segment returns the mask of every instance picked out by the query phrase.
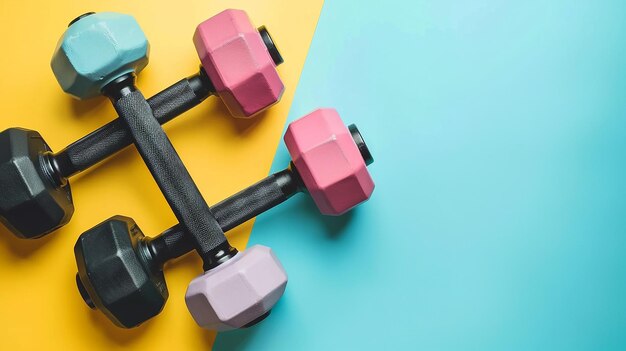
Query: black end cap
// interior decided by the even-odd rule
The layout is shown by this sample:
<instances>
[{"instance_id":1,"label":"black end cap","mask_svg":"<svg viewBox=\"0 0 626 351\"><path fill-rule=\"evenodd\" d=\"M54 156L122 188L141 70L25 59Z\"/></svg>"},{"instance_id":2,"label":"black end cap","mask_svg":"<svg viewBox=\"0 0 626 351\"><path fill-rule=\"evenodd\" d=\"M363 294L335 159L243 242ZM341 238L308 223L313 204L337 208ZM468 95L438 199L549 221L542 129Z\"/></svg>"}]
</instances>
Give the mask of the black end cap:
<instances>
[{"instance_id":1,"label":"black end cap","mask_svg":"<svg viewBox=\"0 0 626 351\"><path fill-rule=\"evenodd\" d=\"M284 60L267 29L265 26L260 26L258 30L264 43L268 50L276 66L283 64Z\"/></svg>"},{"instance_id":2,"label":"black end cap","mask_svg":"<svg viewBox=\"0 0 626 351\"><path fill-rule=\"evenodd\" d=\"M357 146L366 165L368 166L374 162L373 157L362 136L355 124L348 126L348 128L354 141Z\"/></svg>"},{"instance_id":3,"label":"black end cap","mask_svg":"<svg viewBox=\"0 0 626 351\"><path fill-rule=\"evenodd\" d=\"M242 327L242 329L249 328L257 324L265 319L270 315L271 311L270 309L269 311L268 311L259 317L250 322Z\"/></svg>"},{"instance_id":4,"label":"black end cap","mask_svg":"<svg viewBox=\"0 0 626 351\"><path fill-rule=\"evenodd\" d=\"M95 14L97 12L87 12L77 17L71 21L68 25L68 27L69 27L76 22L85 17Z\"/></svg>"},{"instance_id":5,"label":"black end cap","mask_svg":"<svg viewBox=\"0 0 626 351\"><path fill-rule=\"evenodd\" d=\"M96 309L96 307L94 303L88 293L80 278L78 273L76 273L76 283L80 294L86 304L92 309Z\"/></svg>"}]
</instances>

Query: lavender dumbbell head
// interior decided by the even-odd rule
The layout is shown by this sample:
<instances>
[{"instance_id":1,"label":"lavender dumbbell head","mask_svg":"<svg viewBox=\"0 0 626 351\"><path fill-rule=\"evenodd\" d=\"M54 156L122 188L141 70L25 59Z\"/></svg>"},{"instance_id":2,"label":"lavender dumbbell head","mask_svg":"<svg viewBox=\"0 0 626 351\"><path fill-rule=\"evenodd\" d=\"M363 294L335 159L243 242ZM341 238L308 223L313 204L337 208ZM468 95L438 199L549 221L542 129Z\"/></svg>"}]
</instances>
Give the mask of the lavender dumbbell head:
<instances>
[{"instance_id":1,"label":"lavender dumbbell head","mask_svg":"<svg viewBox=\"0 0 626 351\"><path fill-rule=\"evenodd\" d=\"M283 267L270 248L256 244L243 252L238 253L234 258L194 279L188 287L185 299L189 310L197 324L204 328L220 331L230 330L245 327L269 312L285 291L287 280L287 275Z\"/></svg>"}]
</instances>

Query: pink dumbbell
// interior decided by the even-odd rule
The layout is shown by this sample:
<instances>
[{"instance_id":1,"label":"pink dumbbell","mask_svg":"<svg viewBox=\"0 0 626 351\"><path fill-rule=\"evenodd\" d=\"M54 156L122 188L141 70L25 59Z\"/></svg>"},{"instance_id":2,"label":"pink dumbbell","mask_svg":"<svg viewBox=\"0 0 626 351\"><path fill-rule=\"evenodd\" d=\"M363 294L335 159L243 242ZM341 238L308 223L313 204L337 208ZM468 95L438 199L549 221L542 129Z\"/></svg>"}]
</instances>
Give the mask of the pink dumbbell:
<instances>
[{"instance_id":1,"label":"pink dumbbell","mask_svg":"<svg viewBox=\"0 0 626 351\"><path fill-rule=\"evenodd\" d=\"M203 22L197 27L193 40L203 66L216 92L222 99L233 116L247 118L265 109L279 101L285 88L276 70L276 65L282 62L282 58L277 50L273 49L268 51L272 59L267 58L268 48L276 48L264 27L255 29L244 10L226 10Z\"/></svg>"},{"instance_id":2,"label":"pink dumbbell","mask_svg":"<svg viewBox=\"0 0 626 351\"><path fill-rule=\"evenodd\" d=\"M308 191L323 214L330 215L340 215L370 198L374 188L374 183L366 167L373 159L362 137L355 126L346 127L335 109L319 109L289 125L284 139L292 159L292 166L271 176L212 208L217 218L227 218L236 223L241 223L277 205L300 191ZM190 283L186 295L187 306L195 320L201 327L222 331L253 324L266 316L283 293L287 282L286 273L269 248L256 245L237 255L231 262L215 268L196 278Z\"/></svg>"}]
</instances>

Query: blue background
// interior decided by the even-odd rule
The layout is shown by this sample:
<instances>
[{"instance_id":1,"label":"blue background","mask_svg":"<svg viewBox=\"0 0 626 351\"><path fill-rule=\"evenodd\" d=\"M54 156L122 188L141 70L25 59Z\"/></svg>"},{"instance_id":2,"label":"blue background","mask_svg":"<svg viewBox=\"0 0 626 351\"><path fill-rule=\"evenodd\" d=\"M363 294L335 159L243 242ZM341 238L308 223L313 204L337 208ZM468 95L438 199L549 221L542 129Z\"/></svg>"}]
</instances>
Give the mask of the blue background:
<instances>
[{"instance_id":1,"label":"blue background","mask_svg":"<svg viewBox=\"0 0 626 351\"><path fill-rule=\"evenodd\" d=\"M326 0L290 115L291 121L321 105L336 107L347 123L357 123L375 156L375 163L370 168L377 186L372 199L345 217L323 217L304 194L258 218L250 242L272 246L291 275L286 294L267 320L248 330L219 334L216 350L395 350L626 350L626 64L626 1L401 1L362 2ZM286 149L279 147L273 171L284 168L288 161Z\"/></svg>"}]
</instances>

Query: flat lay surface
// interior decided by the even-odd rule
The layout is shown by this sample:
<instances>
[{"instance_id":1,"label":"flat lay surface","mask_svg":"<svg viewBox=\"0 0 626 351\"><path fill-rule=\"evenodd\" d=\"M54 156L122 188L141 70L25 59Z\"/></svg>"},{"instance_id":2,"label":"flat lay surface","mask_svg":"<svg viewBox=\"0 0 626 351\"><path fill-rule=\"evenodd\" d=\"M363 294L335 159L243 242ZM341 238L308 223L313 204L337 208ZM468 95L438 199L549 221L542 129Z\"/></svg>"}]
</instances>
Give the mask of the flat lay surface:
<instances>
[{"instance_id":1,"label":"flat lay surface","mask_svg":"<svg viewBox=\"0 0 626 351\"><path fill-rule=\"evenodd\" d=\"M73 248L78 235L115 214L133 217L147 236L156 235L177 222L140 158L132 147L71 180L76 211L70 224L42 239L24 242L0 227L0 349L119 350L444 350L622 350L626 348L626 234L626 99L626 51L622 42L626 27L626 4L616 0L590 1L420 1L394 0L382 2L316 1L155 1L144 3L113 0L108 2L63 0L49 3L1 2L0 27L5 32L0 66L3 109L0 130L18 126L38 130L55 151L114 118L113 107L104 99L76 102L61 91L50 69L50 57L69 20L87 11L116 11L134 15L150 42L150 62L137 81L146 97L197 71L200 61L191 41L197 24L227 8L245 9L256 26L266 25L286 61L278 69L286 89L281 102L253 120L233 120L226 106L213 97L164 127L210 205L289 165L290 156L283 139L287 124L321 107L335 108L345 124L356 124L375 160L368 168L375 185L371 199L342 216L325 216L324 198L299 194L285 203L226 234L238 250L257 244L270 246L290 278L285 293L267 319L252 328L217 334L198 328L184 304L186 285L203 270L201 260L193 253L165 266L170 297L162 313L134 330L117 329L103 314L87 309L76 288Z\"/></svg>"}]
</instances>

